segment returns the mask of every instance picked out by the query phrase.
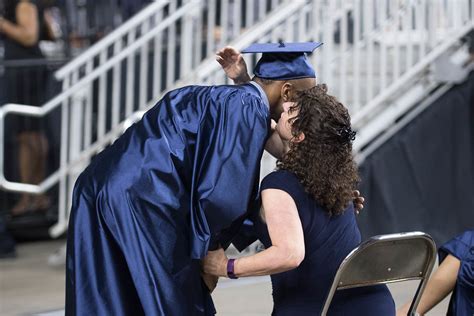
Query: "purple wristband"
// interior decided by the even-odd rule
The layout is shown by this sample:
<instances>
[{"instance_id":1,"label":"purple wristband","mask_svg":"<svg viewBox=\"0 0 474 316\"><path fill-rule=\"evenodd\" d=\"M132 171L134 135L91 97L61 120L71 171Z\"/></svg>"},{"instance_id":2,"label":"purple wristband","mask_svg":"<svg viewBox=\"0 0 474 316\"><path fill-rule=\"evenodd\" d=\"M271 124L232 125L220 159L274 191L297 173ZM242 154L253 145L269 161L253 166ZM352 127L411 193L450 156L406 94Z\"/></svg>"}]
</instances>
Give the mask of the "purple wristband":
<instances>
[{"instance_id":1,"label":"purple wristband","mask_svg":"<svg viewBox=\"0 0 474 316\"><path fill-rule=\"evenodd\" d=\"M227 263L227 276L231 279L238 279L234 272L234 265L235 259L229 259Z\"/></svg>"}]
</instances>

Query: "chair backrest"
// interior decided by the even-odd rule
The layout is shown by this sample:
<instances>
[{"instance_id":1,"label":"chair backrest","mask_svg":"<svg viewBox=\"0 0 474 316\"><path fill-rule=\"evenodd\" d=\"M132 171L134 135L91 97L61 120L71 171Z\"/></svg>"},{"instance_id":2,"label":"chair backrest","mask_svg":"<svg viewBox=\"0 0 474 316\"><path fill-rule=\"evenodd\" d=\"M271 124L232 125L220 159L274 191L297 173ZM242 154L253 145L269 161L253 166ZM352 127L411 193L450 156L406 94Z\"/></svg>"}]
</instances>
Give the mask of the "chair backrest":
<instances>
[{"instance_id":1,"label":"chair backrest","mask_svg":"<svg viewBox=\"0 0 474 316\"><path fill-rule=\"evenodd\" d=\"M422 232L409 232L404 233L375 236L364 242L347 255L341 264L336 274L324 306L321 315L325 316L329 308L331 302L336 290L411 280L421 280L409 311L408 315L414 315L422 293L433 268L436 256L436 246L432 238L428 235Z\"/></svg>"}]
</instances>

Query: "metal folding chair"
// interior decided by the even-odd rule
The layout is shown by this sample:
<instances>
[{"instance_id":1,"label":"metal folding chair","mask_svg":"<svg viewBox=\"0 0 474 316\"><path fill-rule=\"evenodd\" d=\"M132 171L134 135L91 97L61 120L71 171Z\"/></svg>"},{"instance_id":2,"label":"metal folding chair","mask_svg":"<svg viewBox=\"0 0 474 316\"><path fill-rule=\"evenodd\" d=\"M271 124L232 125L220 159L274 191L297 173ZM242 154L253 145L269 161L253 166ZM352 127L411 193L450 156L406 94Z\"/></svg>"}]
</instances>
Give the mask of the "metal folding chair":
<instances>
[{"instance_id":1,"label":"metal folding chair","mask_svg":"<svg viewBox=\"0 0 474 316\"><path fill-rule=\"evenodd\" d=\"M411 316L415 315L418 304L434 265L437 251L436 246L432 238L428 235L422 232L410 232L404 233L375 236L364 242L347 255L341 264L336 274L323 308L321 315L326 316L330 305L336 290L339 290L372 285L391 283L410 280L420 280L420 282L411 305L408 315Z\"/></svg>"}]
</instances>

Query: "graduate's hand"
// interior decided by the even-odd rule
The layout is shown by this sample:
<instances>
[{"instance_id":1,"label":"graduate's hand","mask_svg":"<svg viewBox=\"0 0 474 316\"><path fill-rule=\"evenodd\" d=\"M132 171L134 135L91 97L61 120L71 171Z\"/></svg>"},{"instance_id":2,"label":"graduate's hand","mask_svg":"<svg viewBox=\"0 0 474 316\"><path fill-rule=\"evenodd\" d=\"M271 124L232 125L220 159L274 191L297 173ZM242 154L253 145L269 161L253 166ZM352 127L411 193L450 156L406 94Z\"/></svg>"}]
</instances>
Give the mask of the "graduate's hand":
<instances>
[{"instance_id":1,"label":"graduate's hand","mask_svg":"<svg viewBox=\"0 0 474 316\"><path fill-rule=\"evenodd\" d=\"M218 276L227 277L227 263L228 259L225 254L223 248L220 248L214 251L209 251L206 257L202 259L202 269L205 274L209 274L214 276Z\"/></svg>"},{"instance_id":2,"label":"graduate's hand","mask_svg":"<svg viewBox=\"0 0 474 316\"><path fill-rule=\"evenodd\" d=\"M353 197L353 202L355 209L356 214L359 214L360 212L364 207L363 202L364 204L365 199L361 196L359 191L358 190L354 190L356 191L353 191L354 199Z\"/></svg>"},{"instance_id":3,"label":"graduate's hand","mask_svg":"<svg viewBox=\"0 0 474 316\"><path fill-rule=\"evenodd\" d=\"M201 276L204 282L210 293L212 293L216 287L218 282L219 277L204 273L202 273Z\"/></svg>"},{"instance_id":4,"label":"graduate's hand","mask_svg":"<svg viewBox=\"0 0 474 316\"><path fill-rule=\"evenodd\" d=\"M227 46L220 50L216 54L216 60L222 67L227 76L234 81L235 84L241 84L249 82L251 78L248 74L247 70L247 66L241 54L237 50L229 46Z\"/></svg>"}]
</instances>

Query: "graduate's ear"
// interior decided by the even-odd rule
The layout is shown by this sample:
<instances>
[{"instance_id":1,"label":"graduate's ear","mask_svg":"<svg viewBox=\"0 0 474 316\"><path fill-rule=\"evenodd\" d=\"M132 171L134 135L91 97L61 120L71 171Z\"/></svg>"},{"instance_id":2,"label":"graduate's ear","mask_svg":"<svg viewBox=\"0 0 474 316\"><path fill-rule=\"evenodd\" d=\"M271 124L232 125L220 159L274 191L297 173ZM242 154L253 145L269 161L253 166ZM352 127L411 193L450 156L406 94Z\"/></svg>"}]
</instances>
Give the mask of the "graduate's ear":
<instances>
[{"instance_id":1,"label":"graduate's ear","mask_svg":"<svg viewBox=\"0 0 474 316\"><path fill-rule=\"evenodd\" d=\"M283 102L285 102L292 101L293 97L293 92L294 88L293 84L289 82L285 82L282 86L281 88L280 95Z\"/></svg>"},{"instance_id":2,"label":"graduate's ear","mask_svg":"<svg viewBox=\"0 0 474 316\"><path fill-rule=\"evenodd\" d=\"M292 142L297 143L301 142L305 139L305 135L304 132L299 132L301 133L296 136L295 135L292 139Z\"/></svg>"}]
</instances>

